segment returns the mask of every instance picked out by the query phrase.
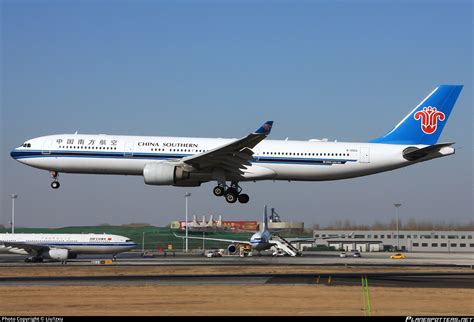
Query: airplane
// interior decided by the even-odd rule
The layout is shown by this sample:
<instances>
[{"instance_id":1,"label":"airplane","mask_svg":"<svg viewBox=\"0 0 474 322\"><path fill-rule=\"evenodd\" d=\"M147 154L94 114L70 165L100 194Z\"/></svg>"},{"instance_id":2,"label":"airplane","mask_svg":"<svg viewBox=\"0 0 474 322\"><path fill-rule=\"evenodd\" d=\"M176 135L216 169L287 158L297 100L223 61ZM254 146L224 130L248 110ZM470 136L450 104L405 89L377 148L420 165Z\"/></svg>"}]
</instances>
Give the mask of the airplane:
<instances>
[{"instance_id":1,"label":"airplane","mask_svg":"<svg viewBox=\"0 0 474 322\"><path fill-rule=\"evenodd\" d=\"M112 254L114 262L118 253L129 251L138 245L128 238L123 236L106 234L48 234L26 233L22 234L12 233L4 233L0 235L0 253L11 253L30 256L25 259L25 262L42 262L44 258L64 262L68 259L76 258L80 254Z\"/></svg>"},{"instance_id":2,"label":"airplane","mask_svg":"<svg viewBox=\"0 0 474 322\"><path fill-rule=\"evenodd\" d=\"M312 139L308 141L294 140L265 140L270 133L274 121L268 121L255 131L240 139L176 137L124 136L116 135L61 134L44 136L28 140L9 153L15 160L33 167L50 171L53 180L50 187L57 190L60 186L58 176L60 172L69 173L129 175L143 176L145 184L163 186L195 187L210 181L218 182L213 189L214 196L224 196L227 203L247 203L250 197L243 192L238 182L266 180L305 181L321 181L345 179L375 174L454 154L453 142L437 143L439 137L462 89L463 85L439 85L390 131L384 135L366 142L352 143Z\"/></svg>"},{"instance_id":3,"label":"airplane","mask_svg":"<svg viewBox=\"0 0 474 322\"><path fill-rule=\"evenodd\" d=\"M265 204L264 209L264 214L263 218L262 229L251 236L249 240L224 239L203 237L188 236L187 238L190 239L207 240L211 241L228 242L230 243L227 248L228 252L232 254L236 252L238 246L243 245L249 246L252 251L256 251L260 253L260 251L276 248L286 247L290 248L289 253L293 256L302 255L299 251L290 244L293 242L314 242L315 238L308 237L298 238L287 238L283 239L282 237L273 235L268 228L267 206ZM185 239L185 236L174 234L175 237ZM332 236L328 237L321 237L318 239L326 239L333 238L336 236ZM278 251L273 254L278 254Z\"/></svg>"}]
</instances>

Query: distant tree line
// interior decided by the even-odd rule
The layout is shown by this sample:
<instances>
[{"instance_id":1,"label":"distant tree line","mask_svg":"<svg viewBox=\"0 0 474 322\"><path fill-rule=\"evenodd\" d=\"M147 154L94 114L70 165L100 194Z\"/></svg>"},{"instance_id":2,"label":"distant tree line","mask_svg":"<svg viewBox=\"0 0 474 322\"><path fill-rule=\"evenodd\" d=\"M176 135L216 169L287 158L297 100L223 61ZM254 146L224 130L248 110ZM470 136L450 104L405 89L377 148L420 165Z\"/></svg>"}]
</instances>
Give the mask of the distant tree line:
<instances>
[{"instance_id":1,"label":"distant tree line","mask_svg":"<svg viewBox=\"0 0 474 322\"><path fill-rule=\"evenodd\" d=\"M400 230L435 230L458 231L474 231L474 220L466 223L440 222L435 222L427 220L418 220L411 218L404 223L400 218L398 224ZM338 220L325 226L322 226L318 224L313 225L313 230L396 230L396 218L387 223L376 221L372 224L358 224L348 219L343 220Z\"/></svg>"}]
</instances>

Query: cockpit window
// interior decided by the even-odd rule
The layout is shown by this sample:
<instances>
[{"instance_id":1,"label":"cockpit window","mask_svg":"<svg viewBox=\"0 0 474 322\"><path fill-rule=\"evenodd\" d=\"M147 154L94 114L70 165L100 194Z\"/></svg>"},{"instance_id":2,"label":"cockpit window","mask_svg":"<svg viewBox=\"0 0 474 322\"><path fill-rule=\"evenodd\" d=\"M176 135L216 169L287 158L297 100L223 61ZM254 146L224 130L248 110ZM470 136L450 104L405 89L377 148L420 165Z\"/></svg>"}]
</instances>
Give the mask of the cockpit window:
<instances>
[{"instance_id":1,"label":"cockpit window","mask_svg":"<svg viewBox=\"0 0 474 322\"><path fill-rule=\"evenodd\" d=\"M25 143L21 146L25 148L30 148L31 147L31 143Z\"/></svg>"}]
</instances>

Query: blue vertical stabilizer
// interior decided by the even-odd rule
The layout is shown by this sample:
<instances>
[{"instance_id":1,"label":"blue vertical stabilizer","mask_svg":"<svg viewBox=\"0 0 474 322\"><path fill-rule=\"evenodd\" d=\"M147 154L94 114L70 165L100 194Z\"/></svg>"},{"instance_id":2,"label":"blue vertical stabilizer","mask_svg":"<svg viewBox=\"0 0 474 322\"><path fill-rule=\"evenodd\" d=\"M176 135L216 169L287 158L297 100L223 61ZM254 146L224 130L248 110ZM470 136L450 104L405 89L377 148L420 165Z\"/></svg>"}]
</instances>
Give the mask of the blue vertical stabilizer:
<instances>
[{"instance_id":1,"label":"blue vertical stabilizer","mask_svg":"<svg viewBox=\"0 0 474 322\"><path fill-rule=\"evenodd\" d=\"M447 121L457 99L463 87L462 85L440 85L431 93L399 123L389 132L383 136L368 142L374 143L399 144L418 144L431 145L436 143Z\"/></svg>"}]
</instances>

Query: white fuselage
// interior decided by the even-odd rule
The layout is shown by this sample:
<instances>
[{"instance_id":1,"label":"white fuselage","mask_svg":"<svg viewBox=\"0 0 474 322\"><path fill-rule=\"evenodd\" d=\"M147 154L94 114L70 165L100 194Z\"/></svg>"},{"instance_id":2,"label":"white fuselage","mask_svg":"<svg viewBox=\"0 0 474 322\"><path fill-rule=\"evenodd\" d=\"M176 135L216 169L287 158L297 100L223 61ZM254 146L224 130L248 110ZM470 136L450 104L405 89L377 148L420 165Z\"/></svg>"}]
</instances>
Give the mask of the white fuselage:
<instances>
[{"instance_id":1,"label":"white fuselage","mask_svg":"<svg viewBox=\"0 0 474 322\"><path fill-rule=\"evenodd\" d=\"M270 242L271 238L271 234L268 230L264 230L256 233L251 236L250 240L250 244L253 250L260 251L269 249L273 246Z\"/></svg>"},{"instance_id":2,"label":"white fuselage","mask_svg":"<svg viewBox=\"0 0 474 322\"><path fill-rule=\"evenodd\" d=\"M26 255L29 253L20 247L5 246L4 243L10 242L13 243L22 243L30 245L43 246L50 249L67 249L72 254L116 254L130 250L137 245L127 237L107 234L38 234L34 233L16 234L5 233L0 235L0 253L12 253Z\"/></svg>"},{"instance_id":3,"label":"white fuselage","mask_svg":"<svg viewBox=\"0 0 474 322\"><path fill-rule=\"evenodd\" d=\"M179 137L160 137L70 134L39 137L26 141L24 145L13 150L10 155L20 162L40 169L68 173L111 174L122 175L143 175L144 166L150 163L168 161L177 161L184 157L202 153L233 141L234 139L191 138ZM231 174L226 174L226 180L248 181L265 180L284 180L307 181L335 180L362 176L400 168L414 163L403 158L403 151L409 147L423 148L427 145L412 145L368 143L329 142L317 140L301 141L279 140L264 140L253 148L253 159L242 176L235 177ZM415 162L425 161L437 157L453 154L455 150L451 147L445 147L437 155L423 158ZM196 174L193 180L203 182L216 179L212 172Z\"/></svg>"}]
</instances>

